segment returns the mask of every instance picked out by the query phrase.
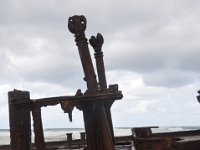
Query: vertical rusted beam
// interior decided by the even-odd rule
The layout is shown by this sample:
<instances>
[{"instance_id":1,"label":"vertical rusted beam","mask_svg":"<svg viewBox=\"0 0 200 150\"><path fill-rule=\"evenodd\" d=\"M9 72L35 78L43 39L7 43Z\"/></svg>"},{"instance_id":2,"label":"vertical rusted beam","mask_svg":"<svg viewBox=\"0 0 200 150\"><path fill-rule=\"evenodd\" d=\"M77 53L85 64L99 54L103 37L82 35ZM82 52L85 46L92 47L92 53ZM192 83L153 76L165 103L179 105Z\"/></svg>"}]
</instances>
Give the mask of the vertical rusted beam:
<instances>
[{"instance_id":1,"label":"vertical rusted beam","mask_svg":"<svg viewBox=\"0 0 200 150\"><path fill-rule=\"evenodd\" d=\"M86 132L88 149L91 150L113 150L114 148L112 141L112 140L105 110L104 105L100 103L90 102L85 102L87 103L82 104L82 108L84 117L85 127ZM68 27L71 33L75 34L75 40L78 47L79 53L83 68L85 76L85 80L87 84L87 90L86 94L94 94L98 92L98 86L94 69L89 51L87 40L84 32L86 28L86 18L83 16L74 16L69 18L68 23Z\"/></svg>"},{"instance_id":2,"label":"vertical rusted beam","mask_svg":"<svg viewBox=\"0 0 200 150\"><path fill-rule=\"evenodd\" d=\"M99 33L98 33L96 37L92 36L90 40L89 39L90 44L94 49L95 53L94 56L95 54L96 63L98 78L99 80L100 90L102 90L102 91L107 89L107 85L105 73L105 70L103 58L103 54L102 49L101 49L104 42L103 36Z\"/></svg>"},{"instance_id":3,"label":"vertical rusted beam","mask_svg":"<svg viewBox=\"0 0 200 150\"><path fill-rule=\"evenodd\" d=\"M38 150L45 150L45 143L44 139L43 128L41 114L41 110L40 106L34 105L36 106L33 106L32 110L33 122L35 137L35 145L37 149Z\"/></svg>"},{"instance_id":4,"label":"vertical rusted beam","mask_svg":"<svg viewBox=\"0 0 200 150\"><path fill-rule=\"evenodd\" d=\"M11 150L31 150L31 127L30 112L28 108L24 108L18 107L11 103L24 101L26 102L30 101L29 91L23 91L15 90L13 91L8 92L9 108L9 115L10 133L10 137L11 141L10 142Z\"/></svg>"},{"instance_id":5,"label":"vertical rusted beam","mask_svg":"<svg viewBox=\"0 0 200 150\"><path fill-rule=\"evenodd\" d=\"M72 133L66 133L67 137L67 144L70 145L72 144Z\"/></svg>"},{"instance_id":6,"label":"vertical rusted beam","mask_svg":"<svg viewBox=\"0 0 200 150\"><path fill-rule=\"evenodd\" d=\"M96 137L95 131L96 133L95 129L94 114L93 109L92 111L93 104L91 103L85 103L81 105L83 106L82 107L84 120L86 135L87 146L88 150L92 150L96 148L98 146L97 150L98 150L100 146L98 145L100 144L96 143L98 134Z\"/></svg>"},{"instance_id":7,"label":"vertical rusted beam","mask_svg":"<svg viewBox=\"0 0 200 150\"><path fill-rule=\"evenodd\" d=\"M99 129L98 132L102 133L101 134L101 135L103 146L101 150L114 150L114 145L112 137L110 128L108 120L106 111L103 103L99 104L98 103L97 116L98 120L97 121L98 124L97 125Z\"/></svg>"},{"instance_id":8,"label":"vertical rusted beam","mask_svg":"<svg viewBox=\"0 0 200 150\"><path fill-rule=\"evenodd\" d=\"M86 18L83 16L72 16L74 17L69 17L68 23L68 27L71 33L75 34L75 41L78 47L79 53L79 54L83 68L84 73L85 75L84 80L85 80L87 84L87 88L89 92L97 92L98 88L96 77L94 70L94 69L89 51L87 40L87 39L84 32L86 28Z\"/></svg>"},{"instance_id":9,"label":"vertical rusted beam","mask_svg":"<svg viewBox=\"0 0 200 150\"><path fill-rule=\"evenodd\" d=\"M85 132L80 132L80 136L81 142L84 146L85 144L85 138L86 140Z\"/></svg>"},{"instance_id":10,"label":"vertical rusted beam","mask_svg":"<svg viewBox=\"0 0 200 150\"><path fill-rule=\"evenodd\" d=\"M94 36L91 37L89 41L91 46L92 46L95 52L96 66L98 75L100 90L103 91L107 90L107 84L105 72L104 62L103 57L102 46L104 42L103 36L99 33L98 33L96 37ZM110 110L113 103L113 101L109 101L103 106L105 106L105 110L107 115L107 118L110 129L111 134L113 142L114 142L114 133L112 119L111 112Z\"/></svg>"},{"instance_id":11,"label":"vertical rusted beam","mask_svg":"<svg viewBox=\"0 0 200 150\"><path fill-rule=\"evenodd\" d=\"M110 129L111 134L113 142L114 142L114 132L112 120L111 110L110 110L112 105L114 101L110 101L104 104L106 113L107 114L107 118Z\"/></svg>"}]
</instances>

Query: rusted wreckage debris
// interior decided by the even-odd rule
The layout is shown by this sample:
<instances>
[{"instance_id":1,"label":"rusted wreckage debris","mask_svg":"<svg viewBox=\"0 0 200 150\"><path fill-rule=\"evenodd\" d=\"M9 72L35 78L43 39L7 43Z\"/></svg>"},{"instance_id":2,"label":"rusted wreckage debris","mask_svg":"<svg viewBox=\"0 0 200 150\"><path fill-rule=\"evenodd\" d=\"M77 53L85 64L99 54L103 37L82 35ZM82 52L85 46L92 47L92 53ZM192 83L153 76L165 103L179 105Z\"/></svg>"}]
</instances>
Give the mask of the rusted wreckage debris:
<instances>
[{"instance_id":1,"label":"rusted wreckage debris","mask_svg":"<svg viewBox=\"0 0 200 150\"><path fill-rule=\"evenodd\" d=\"M136 150L199 150L200 148L200 129L196 130L184 131L168 132L156 133L152 133L152 128L159 128L157 127L139 127L135 128L132 128L132 132L133 138L135 144L134 145Z\"/></svg>"},{"instance_id":2,"label":"rusted wreckage debris","mask_svg":"<svg viewBox=\"0 0 200 150\"><path fill-rule=\"evenodd\" d=\"M156 133L152 133L152 128L159 128L157 127L134 127L136 128L132 128L132 132L134 144L136 150L199 150L200 148L200 129L186 131L166 132ZM200 103L200 95L197 96L197 99ZM197 93L200 94L200 91Z\"/></svg>"},{"instance_id":3,"label":"rusted wreckage debris","mask_svg":"<svg viewBox=\"0 0 200 150\"><path fill-rule=\"evenodd\" d=\"M74 34L76 44L78 48L80 58L85 76L84 79L86 81L87 89L83 94L81 90L77 90L75 96L67 96L53 97L37 99L30 99L29 92L27 91L21 91L15 90L8 93L9 101L10 134L11 138L11 150L31 150L31 135L30 112L32 112L35 137L35 143L37 150L45 150L45 144L42 124L41 111L41 107L60 104L65 113L68 113L70 121L72 121L72 112L74 107L78 108L79 110L83 111L84 122L85 126L87 146L87 150L114 150L114 135L111 114L110 109L114 101L117 100L122 99L123 96L121 91L118 90L118 84L110 85L108 89L107 86L103 57L102 47L104 40L102 35L98 33L96 37L93 35L89 41L95 52L96 65L98 78L99 81L97 81L93 65L88 46L87 38L85 37L85 33L87 22L85 16L74 16L68 18L68 27L70 32Z\"/></svg>"},{"instance_id":4,"label":"rusted wreckage debris","mask_svg":"<svg viewBox=\"0 0 200 150\"><path fill-rule=\"evenodd\" d=\"M146 127L132 128L132 135L120 137L114 137L111 113L110 109L115 100L119 100L123 98L122 92L118 90L118 84L107 86L103 57L102 46L104 42L103 36L99 33L95 36L92 36L89 41L90 45L93 46L96 63L98 82L97 80L88 46L88 41L85 36L85 32L87 23L85 16L74 16L68 18L68 27L70 32L74 34L75 40L78 50L84 73L84 80L86 81L87 89L83 94L79 88L74 96L67 96L51 97L36 99L31 99L28 91L23 91L15 90L8 93L9 110L10 136L11 140L10 145L11 150L32 150L31 137L31 113L32 111L33 124L35 139L35 146L37 150L46 150L46 144L44 140L43 130L41 114L41 107L50 106L60 104L63 111L69 115L69 120L72 121L72 112L75 107L82 111L83 111L84 122L85 126L86 138L84 133L81 134L81 140L72 140L72 133L67 134L68 141L68 145L73 145L73 143L83 143L87 150L114 150L114 145L122 144L132 145L133 141L136 150L200 150L200 130L168 133L152 133L151 128L153 127ZM196 97L200 103L200 95ZM57 143L63 144L61 141ZM197 140L192 138L197 137Z\"/></svg>"}]
</instances>

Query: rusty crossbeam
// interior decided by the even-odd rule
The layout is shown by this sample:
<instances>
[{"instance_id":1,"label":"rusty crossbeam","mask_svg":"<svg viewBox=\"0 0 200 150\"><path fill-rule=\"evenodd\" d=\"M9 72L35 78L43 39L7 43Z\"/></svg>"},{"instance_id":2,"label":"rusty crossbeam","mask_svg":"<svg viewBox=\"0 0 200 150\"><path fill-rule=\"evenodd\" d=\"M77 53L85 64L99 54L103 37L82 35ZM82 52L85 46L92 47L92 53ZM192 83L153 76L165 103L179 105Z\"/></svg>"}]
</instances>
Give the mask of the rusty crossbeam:
<instances>
[{"instance_id":1,"label":"rusty crossbeam","mask_svg":"<svg viewBox=\"0 0 200 150\"><path fill-rule=\"evenodd\" d=\"M89 95L75 96L66 96L52 97L46 98L34 99L30 99L30 101L14 101L10 103L18 107L30 106L34 105L45 106L56 105L66 101L79 102L88 102L93 101L91 102L97 101L95 102L101 101L99 102L105 101L109 101L109 100L113 101L114 100L118 100L122 99L123 95L122 95L121 91L116 91L118 92L104 92L93 95Z\"/></svg>"}]
</instances>

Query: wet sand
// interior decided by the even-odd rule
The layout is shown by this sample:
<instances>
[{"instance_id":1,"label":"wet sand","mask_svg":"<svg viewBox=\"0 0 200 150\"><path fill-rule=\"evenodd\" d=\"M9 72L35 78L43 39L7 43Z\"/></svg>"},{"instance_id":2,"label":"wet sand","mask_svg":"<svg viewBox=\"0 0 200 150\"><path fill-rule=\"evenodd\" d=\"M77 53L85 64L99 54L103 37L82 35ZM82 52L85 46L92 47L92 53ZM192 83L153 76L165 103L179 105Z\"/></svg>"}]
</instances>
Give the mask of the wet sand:
<instances>
[{"instance_id":1,"label":"wet sand","mask_svg":"<svg viewBox=\"0 0 200 150\"><path fill-rule=\"evenodd\" d=\"M63 146L58 146L54 145L56 146L48 147L47 146L46 150L85 150L82 148L70 148ZM135 150L134 147L126 146L117 146L116 145L115 150ZM8 145L3 145L5 146L0 146L0 150L10 150L10 146ZM37 149L33 147L32 150L36 150Z\"/></svg>"},{"instance_id":2,"label":"wet sand","mask_svg":"<svg viewBox=\"0 0 200 150\"><path fill-rule=\"evenodd\" d=\"M55 141L51 142L46 142L45 144L46 146L46 150L83 150L84 148L84 146L78 143L74 143L73 145L69 145L68 146L67 141ZM115 150L134 150L134 148L130 145L126 145L127 144L123 145L117 145L115 146ZM10 150L10 145L0 145L0 150ZM32 150L36 150L36 148L35 147L33 143Z\"/></svg>"},{"instance_id":3,"label":"wet sand","mask_svg":"<svg viewBox=\"0 0 200 150\"><path fill-rule=\"evenodd\" d=\"M46 147L46 150L68 150L72 149L77 150L83 150L83 149L80 144L80 147L79 145L75 145L69 146L67 143L67 141L56 141L54 142L49 142L45 143ZM10 150L10 145L0 145L0 150ZM32 150L36 150L36 148L34 144L32 146Z\"/></svg>"}]
</instances>

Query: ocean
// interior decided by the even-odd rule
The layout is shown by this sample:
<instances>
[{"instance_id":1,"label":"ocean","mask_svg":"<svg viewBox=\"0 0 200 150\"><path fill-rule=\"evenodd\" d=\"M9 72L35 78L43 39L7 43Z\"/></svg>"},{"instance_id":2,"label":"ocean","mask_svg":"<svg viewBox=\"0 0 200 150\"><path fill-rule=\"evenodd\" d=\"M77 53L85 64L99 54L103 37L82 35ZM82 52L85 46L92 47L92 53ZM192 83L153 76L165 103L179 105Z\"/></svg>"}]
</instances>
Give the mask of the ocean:
<instances>
[{"instance_id":1,"label":"ocean","mask_svg":"<svg viewBox=\"0 0 200 150\"><path fill-rule=\"evenodd\" d=\"M73 139L79 139L80 137L80 132L84 132L84 129L82 128L57 128L55 129L44 129L44 132L45 142L53 141L57 141L66 140L66 133L73 133L72 136ZM163 132L180 131L184 131L191 130L200 129L200 127L192 126L194 127L165 127L153 128L152 131L154 133ZM10 143L10 139L9 134L10 134L8 129L0 129L0 145L5 145ZM119 136L132 135L131 131L131 127L117 127L119 128L114 128L114 130L115 136ZM32 142L34 139L34 133L32 133Z\"/></svg>"}]
</instances>

